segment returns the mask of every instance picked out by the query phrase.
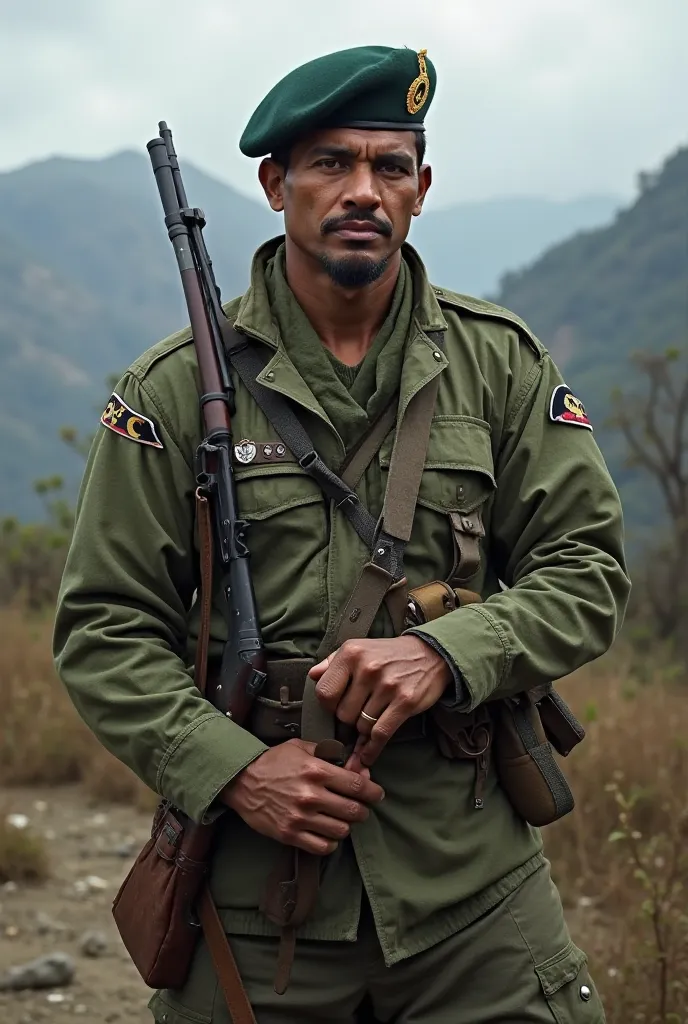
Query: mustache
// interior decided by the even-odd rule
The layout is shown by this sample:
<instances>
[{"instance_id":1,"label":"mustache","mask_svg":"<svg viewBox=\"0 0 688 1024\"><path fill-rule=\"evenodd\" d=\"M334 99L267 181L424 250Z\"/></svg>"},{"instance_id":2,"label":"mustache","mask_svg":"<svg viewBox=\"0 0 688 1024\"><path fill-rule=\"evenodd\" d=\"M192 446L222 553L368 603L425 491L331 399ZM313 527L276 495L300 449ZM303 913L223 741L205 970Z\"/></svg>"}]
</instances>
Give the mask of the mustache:
<instances>
[{"instance_id":1,"label":"mustache","mask_svg":"<svg viewBox=\"0 0 688 1024\"><path fill-rule=\"evenodd\" d=\"M352 222L368 222L382 235L386 237L391 237L392 233L392 227L388 222L380 220L370 210L353 210L340 217L327 218L321 225L321 234L324 235L336 231Z\"/></svg>"}]
</instances>

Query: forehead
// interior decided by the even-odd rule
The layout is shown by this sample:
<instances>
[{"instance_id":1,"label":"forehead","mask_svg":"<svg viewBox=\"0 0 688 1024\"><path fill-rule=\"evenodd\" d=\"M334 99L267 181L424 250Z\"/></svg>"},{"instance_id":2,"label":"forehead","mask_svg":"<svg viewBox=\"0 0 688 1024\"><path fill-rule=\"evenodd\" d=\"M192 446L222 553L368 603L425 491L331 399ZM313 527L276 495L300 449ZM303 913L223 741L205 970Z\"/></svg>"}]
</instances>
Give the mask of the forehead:
<instances>
[{"instance_id":1,"label":"forehead","mask_svg":"<svg viewBox=\"0 0 688 1024\"><path fill-rule=\"evenodd\" d=\"M373 130L346 128L324 129L312 133L293 147L292 156L294 160L305 159L313 151L328 148L349 150L358 158L364 160L375 158L378 154L395 152L415 156L416 150L416 133L412 131Z\"/></svg>"}]
</instances>

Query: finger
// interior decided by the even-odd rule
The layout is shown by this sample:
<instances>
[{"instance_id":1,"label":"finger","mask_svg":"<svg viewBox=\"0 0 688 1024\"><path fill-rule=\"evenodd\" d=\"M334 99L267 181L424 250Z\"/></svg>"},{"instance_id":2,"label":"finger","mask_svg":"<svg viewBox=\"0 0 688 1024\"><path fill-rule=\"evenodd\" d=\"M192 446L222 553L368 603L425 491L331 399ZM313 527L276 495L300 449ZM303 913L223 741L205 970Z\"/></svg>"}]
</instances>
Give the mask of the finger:
<instances>
[{"instance_id":1,"label":"finger","mask_svg":"<svg viewBox=\"0 0 688 1024\"><path fill-rule=\"evenodd\" d=\"M379 721L389 705L389 699L372 692L369 698L361 708L355 724L360 735L364 737L369 737L378 721Z\"/></svg>"},{"instance_id":2,"label":"finger","mask_svg":"<svg viewBox=\"0 0 688 1024\"><path fill-rule=\"evenodd\" d=\"M356 726L359 720L362 709L369 703L373 696L364 678L353 676L341 699L337 705L335 712L337 719L345 724Z\"/></svg>"},{"instance_id":3,"label":"finger","mask_svg":"<svg viewBox=\"0 0 688 1024\"><path fill-rule=\"evenodd\" d=\"M331 819L335 819L347 824L365 821L369 815L369 808L365 803L351 798L346 798L335 793L325 792L313 810L313 814L324 815ZM305 827L311 828L310 818L305 822Z\"/></svg>"},{"instance_id":4,"label":"finger","mask_svg":"<svg viewBox=\"0 0 688 1024\"><path fill-rule=\"evenodd\" d=\"M335 651L333 653L317 664L315 665L309 670L308 675L309 676L316 681L318 681L329 666L334 657Z\"/></svg>"},{"instance_id":5,"label":"finger","mask_svg":"<svg viewBox=\"0 0 688 1024\"><path fill-rule=\"evenodd\" d=\"M365 741L357 752L359 758L362 764L369 767L376 761L391 738L409 716L397 706L391 704L383 713L372 727L370 733Z\"/></svg>"},{"instance_id":6,"label":"finger","mask_svg":"<svg viewBox=\"0 0 688 1024\"><path fill-rule=\"evenodd\" d=\"M307 831L299 832L291 845L299 849L317 856L325 856L333 853L339 845L337 841L331 839L327 839L322 836Z\"/></svg>"},{"instance_id":7,"label":"finger","mask_svg":"<svg viewBox=\"0 0 688 1024\"><path fill-rule=\"evenodd\" d=\"M349 836L351 822L331 816L325 813L321 814L317 813L308 817L304 824L304 830L330 840L341 841Z\"/></svg>"},{"instance_id":8,"label":"finger","mask_svg":"<svg viewBox=\"0 0 688 1024\"><path fill-rule=\"evenodd\" d=\"M316 685L316 695L323 706L332 713L336 712L337 707L345 692L351 676L351 667L349 659L344 650L340 649L329 659L329 663Z\"/></svg>"},{"instance_id":9,"label":"finger","mask_svg":"<svg viewBox=\"0 0 688 1024\"><path fill-rule=\"evenodd\" d=\"M345 769L362 775L367 778L370 778L370 774L369 770L363 766L358 755L358 744L362 741L359 736L356 746L345 764Z\"/></svg>"},{"instance_id":10,"label":"finger","mask_svg":"<svg viewBox=\"0 0 688 1024\"><path fill-rule=\"evenodd\" d=\"M328 771L324 786L331 791L367 804L376 803L384 798L384 790L378 784L358 773L335 766L330 765L325 762L319 762L319 765L327 765ZM314 758L314 765L318 763Z\"/></svg>"}]
</instances>

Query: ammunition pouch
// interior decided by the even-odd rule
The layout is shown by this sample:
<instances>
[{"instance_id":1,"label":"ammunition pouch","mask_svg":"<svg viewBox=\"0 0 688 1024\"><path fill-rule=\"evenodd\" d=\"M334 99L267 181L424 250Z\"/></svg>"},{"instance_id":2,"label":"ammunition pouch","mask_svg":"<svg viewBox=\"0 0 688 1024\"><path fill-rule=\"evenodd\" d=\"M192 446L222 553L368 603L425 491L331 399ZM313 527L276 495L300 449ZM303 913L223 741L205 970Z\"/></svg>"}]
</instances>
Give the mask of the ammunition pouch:
<instances>
[{"instance_id":1,"label":"ammunition pouch","mask_svg":"<svg viewBox=\"0 0 688 1024\"><path fill-rule=\"evenodd\" d=\"M507 698L487 702L468 714L450 710L437 703L429 712L440 751L447 757L474 757L476 766L475 809L483 808L483 786L492 755L500 784L516 812L531 825L541 827L560 819L574 808L574 798L564 775L554 756L554 750L564 757L585 737L584 730L561 697L548 685ZM438 580L409 592L407 625L419 625L465 605L481 601L480 596Z\"/></svg>"}]
</instances>

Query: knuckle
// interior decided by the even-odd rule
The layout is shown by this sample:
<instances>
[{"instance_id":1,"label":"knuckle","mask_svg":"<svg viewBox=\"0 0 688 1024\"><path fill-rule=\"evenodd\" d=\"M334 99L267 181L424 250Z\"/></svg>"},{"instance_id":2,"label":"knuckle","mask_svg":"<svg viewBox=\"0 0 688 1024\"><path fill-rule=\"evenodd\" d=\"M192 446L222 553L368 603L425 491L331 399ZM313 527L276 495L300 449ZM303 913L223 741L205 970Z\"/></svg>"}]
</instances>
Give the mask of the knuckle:
<instances>
[{"instance_id":1,"label":"knuckle","mask_svg":"<svg viewBox=\"0 0 688 1024\"><path fill-rule=\"evenodd\" d=\"M307 811L312 810L318 801L318 793L316 789L310 787L304 791L299 801L300 807Z\"/></svg>"},{"instance_id":2,"label":"knuckle","mask_svg":"<svg viewBox=\"0 0 688 1024\"><path fill-rule=\"evenodd\" d=\"M372 674L380 674L384 669L386 664L379 656L370 654L365 660L365 669Z\"/></svg>"},{"instance_id":3,"label":"knuckle","mask_svg":"<svg viewBox=\"0 0 688 1024\"><path fill-rule=\"evenodd\" d=\"M360 794L364 786L365 781L361 775L352 773L352 776L350 780L350 788L351 792L355 795Z\"/></svg>"},{"instance_id":4,"label":"knuckle","mask_svg":"<svg viewBox=\"0 0 688 1024\"><path fill-rule=\"evenodd\" d=\"M305 765L304 772L305 777L311 784L318 785L322 785L327 777L328 773L326 768L323 763L316 758L311 758L309 762Z\"/></svg>"},{"instance_id":5,"label":"knuckle","mask_svg":"<svg viewBox=\"0 0 688 1024\"><path fill-rule=\"evenodd\" d=\"M353 821L359 821L364 820L368 813L366 808L361 804L355 801L350 801L347 806L346 813L348 818Z\"/></svg>"},{"instance_id":6,"label":"knuckle","mask_svg":"<svg viewBox=\"0 0 688 1024\"><path fill-rule=\"evenodd\" d=\"M356 639L352 639L344 642L339 650L348 657L359 658L363 652L364 647L361 641Z\"/></svg>"}]
</instances>

